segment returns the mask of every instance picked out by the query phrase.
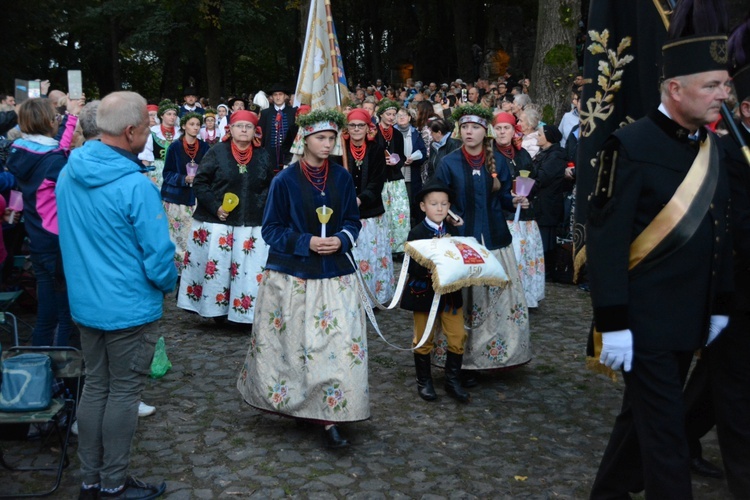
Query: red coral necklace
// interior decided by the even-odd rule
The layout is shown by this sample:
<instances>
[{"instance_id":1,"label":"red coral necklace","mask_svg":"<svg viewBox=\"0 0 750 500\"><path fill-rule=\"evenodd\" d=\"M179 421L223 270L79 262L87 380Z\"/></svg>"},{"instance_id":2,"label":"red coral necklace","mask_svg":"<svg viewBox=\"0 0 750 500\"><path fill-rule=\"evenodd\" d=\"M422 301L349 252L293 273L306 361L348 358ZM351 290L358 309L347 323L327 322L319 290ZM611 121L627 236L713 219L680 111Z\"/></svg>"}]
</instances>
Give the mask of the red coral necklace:
<instances>
[{"instance_id":1,"label":"red coral necklace","mask_svg":"<svg viewBox=\"0 0 750 500\"><path fill-rule=\"evenodd\" d=\"M232 155L237 162L237 166L239 170L240 174L247 172L247 166L251 160L253 153L253 149L252 144L244 150L240 150L232 140L231 145Z\"/></svg>"},{"instance_id":2,"label":"red coral necklace","mask_svg":"<svg viewBox=\"0 0 750 500\"><path fill-rule=\"evenodd\" d=\"M325 194L325 190L329 171L327 158L320 166L316 167L311 166L305 160L300 160L300 164L303 174L313 187L319 191L323 197Z\"/></svg>"},{"instance_id":3,"label":"red coral necklace","mask_svg":"<svg viewBox=\"0 0 750 500\"><path fill-rule=\"evenodd\" d=\"M160 124L160 129L166 141L170 142L173 140L175 131L175 127L174 126L170 127L166 127L162 124Z\"/></svg>"},{"instance_id":4,"label":"red coral necklace","mask_svg":"<svg viewBox=\"0 0 750 500\"><path fill-rule=\"evenodd\" d=\"M384 138L388 143L390 143L392 139L393 133L393 127L384 128L381 122L380 127L381 131Z\"/></svg>"},{"instance_id":5,"label":"red coral necklace","mask_svg":"<svg viewBox=\"0 0 750 500\"><path fill-rule=\"evenodd\" d=\"M191 162L194 162L196 156L199 148L199 145L197 139L192 145L187 142L186 137L183 141L183 148L186 155L190 158Z\"/></svg>"},{"instance_id":6,"label":"red coral necklace","mask_svg":"<svg viewBox=\"0 0 750 500\"><path fill-rule=\"evenodd\" d=\"M463 154L463 155L467 162L474 171L477 171L481 169L482 165L484 165L486 157L485 156L485 151L486 150L482 149L481 153L477 155L473 155L469 153L463 145L461 149Z\"/></svg>"},{"instance_id":7,"label":"red coral necklace","mask_svg":"<svg viewBox=\"0 0 750 500\"><path fill-rule=\"evenodd\" d=\"M359 147L350 142L350 151L354 159L357 166L358 167L362 165L366 152L366 145L364 141Z\"/></svg>"}]
</instances>

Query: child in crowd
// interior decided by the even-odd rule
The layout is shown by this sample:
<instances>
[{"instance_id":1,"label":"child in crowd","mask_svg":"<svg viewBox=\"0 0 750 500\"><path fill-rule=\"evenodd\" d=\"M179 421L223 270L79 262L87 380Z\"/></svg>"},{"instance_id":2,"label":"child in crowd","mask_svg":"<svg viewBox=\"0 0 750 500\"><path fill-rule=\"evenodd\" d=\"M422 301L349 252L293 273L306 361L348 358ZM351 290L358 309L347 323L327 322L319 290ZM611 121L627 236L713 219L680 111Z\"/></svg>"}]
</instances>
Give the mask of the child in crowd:
<instances>
[{"instance_id":1,"label":"child in crowd","mask_svg":"<svg viewBox=\"0 0 750 500\"><path fill-rule=\"evenodd\" d=\"M445 389L448 395L463 403L470 402L470 394L461 387L460 374L465 343L467 336L464 327L463 305L462 292L458 291L441 296L438 317L448 344L445 366ZM417 194L415 198L420 201L419 207L425 214L425 219L412 228L408 236L408 241L446 236L446 220L451 200L455 196L452 190L442 183L433 181L424 186ZM414 311L414 333L413 346L416 346L425 329L434 295L430 271L412 259L409 265L409 281L402 297L401 305L402 309ZM414 356L419 396L426 401L434 401L437 397L434 388L431 373L431 353L434 347L435 325L424 345L414 351Z\"/></svg>"}]
</instances>

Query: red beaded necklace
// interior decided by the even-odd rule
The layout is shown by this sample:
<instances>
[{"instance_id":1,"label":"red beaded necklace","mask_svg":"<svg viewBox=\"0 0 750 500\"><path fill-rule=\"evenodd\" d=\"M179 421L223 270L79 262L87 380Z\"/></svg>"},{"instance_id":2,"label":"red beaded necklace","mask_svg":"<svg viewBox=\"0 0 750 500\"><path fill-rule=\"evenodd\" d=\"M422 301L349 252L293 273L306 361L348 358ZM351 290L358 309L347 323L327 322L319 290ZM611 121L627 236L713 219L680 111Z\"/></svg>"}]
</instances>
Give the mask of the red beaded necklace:
<instances>
[{"instance_id":1,"label":"red beaded necklace","mask_svg":"<svg viewBox=\"0 0 750 500\"><path fill-rule=\"evenodd\" d=\"M366 154L366 144L364 141L361 145L357 146L350 142L350 151L358 167L362 163Z\"/></svg>"},{"instance_id":2,"label":"red beaded necklace","mask_svg":"<svg viewBox=\"0 0 750 500\"><path fill-rule=\"evenodd\" d=\"M393 127L384 128L382 122L380 125L381 132L386 141L389 143L391 142L393 134Z\"/></svg>"},{"instance_id":3,"label":"red beaded necklace","mask_svg":"<svg viewBox=\"0 0 750 500\"><path fill-rule=\"evenodd\" d=\"M241 174L247 172L247 166L251 160L253 153L253 148L251 144L245 151L239 149L236 144L232 140L231 145L232 155L237 162L237 166Z\"/></svg>"},{"instance_id":4,"label":"red beaded necklace","mask_svg":"<svg viewBox=\"0 0 750 500\"><path fill-rule=\"evenodd\" d=\"M479 170L484 165L486 157L484 148L479 155L471 155L466 149L463 145L461 149L464 157L473 170Z\"/></svg>"},{"instance_id":5,"label":"red beaded necklace","mask_svg":"<svg viewBox=\"0 0 750 500\"><path fill-rule=\"evenodd\" d=\"M197 139L192 145L188 143L186 137L183 140L183 148L185 152L192 162L194 161L198 151L199 147Z\"/></svg>"},{"instance_id":6,"label":"red beaded necklace","mask_svg":"<svg viewBox=\"0 0 750 500\"><path fill-rule=\"evenodd\" d=\"M311 166L305 160L300 160L300 166L304 175L314 188L318 190L325 197L325 190L329 171L327 158L320 166L316 167Z\"/></svg>"},{"instance_id":7,"label":"red beaded necklace","mask_svg":"<svg viewBox=\"0 0 750 500\"><path fill-rule=\"evenodd\" d=\"M506 146L501 146L496 143L495 142L495 146L497 150L507 158L511 160L513 160L515 156L515 151L516 151L512 144L510 144Z\"/></svg>"},{"instance_id":8,"label":"red beaded necklace","mask_svg":"<svg viewBox=\"0 0 750 500\"><path fill-rule=\"evenodd\" d=\"M164 124L160 124L160 129L162 133L162 134L166 140L171 142L174 137L175 130L175 126L169 127L165 127Z\"/></svg>"}]
</instances>

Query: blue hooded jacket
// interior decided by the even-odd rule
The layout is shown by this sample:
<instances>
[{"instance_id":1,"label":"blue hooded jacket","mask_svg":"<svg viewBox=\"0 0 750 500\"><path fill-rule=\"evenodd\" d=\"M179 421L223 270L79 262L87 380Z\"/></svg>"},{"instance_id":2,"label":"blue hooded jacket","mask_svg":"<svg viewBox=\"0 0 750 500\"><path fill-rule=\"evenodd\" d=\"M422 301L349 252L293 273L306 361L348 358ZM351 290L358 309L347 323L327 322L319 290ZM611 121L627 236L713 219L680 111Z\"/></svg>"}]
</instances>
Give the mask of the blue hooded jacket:
<instances>
[{"instance_id":1,"label":"blue hooded jacket","mask_svg":"<svg viewBox=\"0 0 750 500\"><path fill-rule=\"evenodd\" d=\"M56 188L61 247L72 316L75 321L85 326L109 331L132 327L158 320L162 315L163 295L174 290L178 273L173 261L175 248L169 238L167 218L163 208L158 189L142 172L142 166L135 155L96 141L87 141L84 146L73 151L66 166L60 174Z\"/></svg>"}]
</instances>

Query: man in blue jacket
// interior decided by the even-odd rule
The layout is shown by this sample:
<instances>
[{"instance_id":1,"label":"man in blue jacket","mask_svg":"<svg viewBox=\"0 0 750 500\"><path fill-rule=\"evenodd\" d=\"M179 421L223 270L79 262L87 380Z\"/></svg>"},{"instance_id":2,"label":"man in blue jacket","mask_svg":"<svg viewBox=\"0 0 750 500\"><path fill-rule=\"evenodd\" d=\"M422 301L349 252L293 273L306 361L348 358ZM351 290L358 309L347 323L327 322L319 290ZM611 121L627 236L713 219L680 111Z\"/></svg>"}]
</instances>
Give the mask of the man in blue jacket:
<instances>
[{"instance_id":1,"label":"man in blue jacket","mask_svg":"<svg viewBox=\"0 0 750 500\"><path fill-rule=\"evenodd\" d=\"M60 240L65 272L69 276L68 289L72 317L81 330L81 342L87 369L86 383L78 411L79 447L83 483L80 498L155 498L165 491L166 485L149 485L127 475L131 443L136 428L140 395L145 385L154 352L157 322L162 316L163 297L174 290L177 274L173 261L174 247L169 238L167 224L158 189L142 172L143 167L136 155L143 150L149 135L149 122L145 99L133 92L115 92L102 99L97 114L97 124L101 132L101 141L89 141L72 153L58 180L57 193Z\"/></svg>"}]
</instances>

